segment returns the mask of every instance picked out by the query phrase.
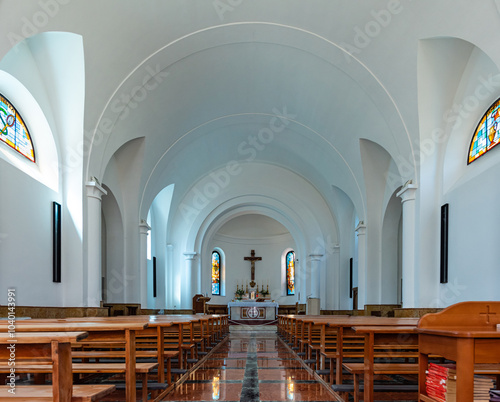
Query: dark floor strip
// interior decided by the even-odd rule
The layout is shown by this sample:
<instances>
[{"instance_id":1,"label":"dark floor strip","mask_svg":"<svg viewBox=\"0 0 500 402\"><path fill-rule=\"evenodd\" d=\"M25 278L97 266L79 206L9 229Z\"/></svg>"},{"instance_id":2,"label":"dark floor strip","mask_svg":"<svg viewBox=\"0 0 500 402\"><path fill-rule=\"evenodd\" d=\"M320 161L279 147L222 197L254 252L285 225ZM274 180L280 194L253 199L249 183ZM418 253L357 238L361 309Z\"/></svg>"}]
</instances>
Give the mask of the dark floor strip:
<instances>
[{"instance_id":1,"label":"dark floor strip","mask_svg":"<svg viewBox=\"0 0 500 402\"><path fill-rule=\"evenodd\" d=\"M257 345L255 333L251 333L250 341L248 345L247 358L244 377L240 399L240 402L257 402L260 400L259 391L258 369L257 360Z\"/></svg>"}]
</instances>

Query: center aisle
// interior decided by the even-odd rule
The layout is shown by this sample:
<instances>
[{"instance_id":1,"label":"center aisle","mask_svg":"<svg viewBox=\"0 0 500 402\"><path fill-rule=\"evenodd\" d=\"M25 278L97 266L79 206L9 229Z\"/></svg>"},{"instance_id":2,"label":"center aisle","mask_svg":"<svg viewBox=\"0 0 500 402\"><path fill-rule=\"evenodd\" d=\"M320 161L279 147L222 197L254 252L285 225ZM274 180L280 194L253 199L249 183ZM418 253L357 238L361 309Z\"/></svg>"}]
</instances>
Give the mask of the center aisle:
<instances>
[{"instance_id":1,"label":"center aisle","mask_svg":"<svg viewBox=\"0 0 500 402\"><path fill-rule=\"evenodd\" d=\"M232 401L236 402L279 401L332 401L336 400L326 387L315 380L313 375L308 372L290 350L280 341L275 333L250 331L249 332L231 333L227 342L222 345L181 385L168 394L163 401Z\"/></svg>"}]
</instances>

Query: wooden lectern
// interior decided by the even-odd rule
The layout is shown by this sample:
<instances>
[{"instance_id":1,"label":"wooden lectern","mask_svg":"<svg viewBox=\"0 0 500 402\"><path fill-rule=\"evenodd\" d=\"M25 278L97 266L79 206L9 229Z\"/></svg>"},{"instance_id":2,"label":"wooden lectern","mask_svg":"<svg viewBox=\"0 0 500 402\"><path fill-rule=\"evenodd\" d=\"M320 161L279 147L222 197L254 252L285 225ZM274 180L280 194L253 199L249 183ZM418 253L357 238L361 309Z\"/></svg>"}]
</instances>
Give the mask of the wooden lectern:
<instances>
[{"instance_id":1,"label":"wooden lectern","mask_svg":"<svg viewBox=\"0 0 500 402\"><path fill-rule=\"evenodd\" d=\"M500 301L471 301L458 303L449 307L438 313L428 314L421 318L416 329L419 336L419 401L435 401L427 395L426 378L429 355L433 354L441 356L456 363L456 402L468 402L474 400L474 374L493 375L497 376L497 389L500 373Z\"/></svg>"},{"instance_id":2,"label":"wooden lectern","mask_svg":"<svg viewBox=\"0 0 500 402\"><path fill-rule=\"evenodd\" d=\"M193 298L193 314L201 313L203 314L207 314L206 303L212 298L203 295L201 294L196 294Z\"/></svg>"}]
</instances>

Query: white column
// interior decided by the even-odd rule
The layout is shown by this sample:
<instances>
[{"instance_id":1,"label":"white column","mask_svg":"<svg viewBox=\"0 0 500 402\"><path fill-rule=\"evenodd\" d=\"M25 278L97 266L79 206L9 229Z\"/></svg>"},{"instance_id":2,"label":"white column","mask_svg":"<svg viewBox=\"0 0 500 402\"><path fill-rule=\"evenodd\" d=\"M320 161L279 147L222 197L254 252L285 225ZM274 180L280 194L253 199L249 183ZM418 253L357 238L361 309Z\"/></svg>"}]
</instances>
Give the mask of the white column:
<instances>
[{"instance_id":1,"label":"white column","mask_svg":"<svg viewBox=\"0 0 500 402\"><path fill-rule=\"evenodd\" d=\"M328 287L335 290L334 292L333 299L326 305L325 309L331 309L336 310L340 309L340 304L341 292L340 285L341 287L340 270L340 247L338 244L333 246L331 250L332 254L331 254L333 277L334 279L329 281L325 279L325 287L328 283ZM333 305L329 304L333 302ZM325 277L328 278L328 275Z\"/></svg>"},{"instance_id":2,"label":"white column","mask_svg":"<svg viewBox=\"0 0 500 402\"><path fill-rule=\"evenodd\" d=\"M86 183L87 195L87 286L87 297L86 304L90 307L99 307L102 299L102 276L101 271L102 257L101 250L102 246L101 231L101 197L108 192L96 181L90 181Z\"/></svg>"},{"instance_id":3,"label":"white column","mask_svg":"<svg viewBox=\"0 0 500 402\"><path fill-rule=\"evenodd\" d=\"M416 214L415 203L417 187L409 182L396 194L402 201L402 259L402 275L403 279L402 294L402 303L404 308L416 308L416 292L415 288L416 284L415 269L415 234Z\"/></svg>"},{"instance_id":4,"label":"white column","mask_svg":"<svg viewBox=\"0 0 500 402\"><path fill-rule=\"evenodd\" d=\"M141 308L147 309L147 293L148 289L147 282L147 237L149 232L151 228L146 221L141 219L141 223L139 224L140 240L140 253L139 257L140 259L139 263L140 277L140 296Z\"/></svg>"},{"instance_id":5,"label":"white column","mask_svg":"<svg viewBox=\"0 0 500 402\"><path fill-rule=\"evenodd\" d=\"M190 280L185 282L189 284L189 288L186 288L186 296L190 299L196 294L201 293L201 289L197 290L197 268L195 263L195 259L197 254L196 252L183 252L186 260L186 272L189 276Z\"/></svg>"},{"instance_id":6,"label":"white column","mask_svg":"<svg viewBox=\"0 0 500 402\"><path fill-rule=\"evenodd\" d=\"M159 294L162 294L164 299L164 305L168 308L173 308L174 302L175 301L173 288L174 288L173 262L173 256L174 248L172 244L169 243L166 245L165 256L166 261L165 266L166 266L165 275L162 285L159 288Z\"/></svg>"},{"instance_id":7,"label":"white column","mask_svg":"<svg viewBox=\"0 0 500 402\"><path fill-rule=\"evenodd\" d=\"M366 301L366 277L367 273L366 258L366 227L361 220L355 230L357 234L358 238L358 309L363 311Z\"/></svg>"},{"instance_id":8,"label":"white column","mask_svg":"<svg viewBox=\"0 0 500 402\"><path fill-rule=\"evenodd\" d=\"M311 285L310 292L312 297L319 298L321 293L320 292L320 282L323 278L322 279L321 266L321 259L323 256L323 254L309 254L309 260L311 272L310 279Z\"/></svg>"}]
</instances>

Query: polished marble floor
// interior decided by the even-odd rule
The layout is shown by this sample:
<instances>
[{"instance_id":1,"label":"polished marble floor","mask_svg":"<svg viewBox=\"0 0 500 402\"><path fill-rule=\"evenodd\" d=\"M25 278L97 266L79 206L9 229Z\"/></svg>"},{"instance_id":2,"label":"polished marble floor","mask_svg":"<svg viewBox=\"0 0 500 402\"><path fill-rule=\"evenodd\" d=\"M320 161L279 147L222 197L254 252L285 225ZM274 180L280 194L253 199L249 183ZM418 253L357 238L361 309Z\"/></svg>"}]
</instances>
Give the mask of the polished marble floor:
<instances>
[{"instance_id":1,"label":"polished marble floor","mask_svg":"<svg viewBox=\"0 0 500 402\"><path fill-rule=\"evenodd\" d=\"M168 401L237 401L246 402L269 401L332 401L336 400L325 386L315 380L313 375L308 372L281 341L275 333L265 332L244 332L240 333L231 333L228 340L209 356L205 363L197 368L184 383L169 393L163 400Z\"/></svg>"}]
</instances>

